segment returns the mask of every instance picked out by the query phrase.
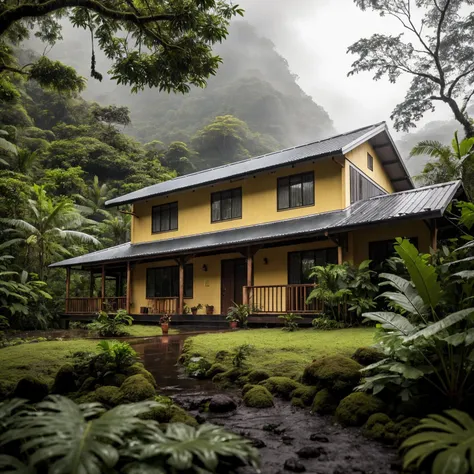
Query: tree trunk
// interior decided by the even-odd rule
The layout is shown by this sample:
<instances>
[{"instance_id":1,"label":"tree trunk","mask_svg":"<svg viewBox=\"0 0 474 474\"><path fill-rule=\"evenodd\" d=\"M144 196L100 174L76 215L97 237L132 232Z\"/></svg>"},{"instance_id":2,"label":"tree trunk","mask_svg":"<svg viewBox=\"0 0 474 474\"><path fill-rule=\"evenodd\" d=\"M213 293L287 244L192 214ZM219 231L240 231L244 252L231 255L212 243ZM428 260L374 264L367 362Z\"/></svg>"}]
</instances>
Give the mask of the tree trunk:
<instances>
[{"instance_id":1,"label":"tree trunk","mask_svg":"<svg viewBox=\"0 0 474 474\"><path fill-rule=\"evenodd\" d=\"M457 103L454 99L450 97L446 97L445 102L449 105L452 110L457 121L462 125L464 129L465 137L468 138L474 137L474 124L470 120L468 116L461 112Z\"/></svg>"}]
</instances>

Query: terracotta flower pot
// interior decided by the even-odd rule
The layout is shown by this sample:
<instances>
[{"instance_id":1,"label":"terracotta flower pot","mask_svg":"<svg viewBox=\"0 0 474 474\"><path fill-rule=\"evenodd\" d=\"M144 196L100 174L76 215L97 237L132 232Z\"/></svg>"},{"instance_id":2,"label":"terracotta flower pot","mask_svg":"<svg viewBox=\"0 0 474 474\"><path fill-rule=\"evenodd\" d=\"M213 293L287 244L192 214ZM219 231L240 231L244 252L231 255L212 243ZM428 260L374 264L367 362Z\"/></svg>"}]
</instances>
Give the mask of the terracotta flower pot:
<instances>
[{"instance_id":1,"label":"terracotta flower pot","mask_svg":"<svg viewBox=\"0 0 474 474\"><path fill-rule=\"evenodd\" d=\"M197 309L193 309L191 310L192 314L193 315L197 315Z\"/></svg>"},{"instance_id":2,"label":"terracotta flower pot","mask_svg":"<svg viewBox=\"0 0 474 474\"><path fill-rule=\"evenodd\" d=\"M230 324L230 328L232 329L236 329L238 326L238 322L236 321L231 321Z\"/></svg>"},{"instance_id":3,"label":"terracotta flower pot","mask_svg":"<svg viewBox=\"0 0 474 474\"><path fill-rule=\"evenodd\" d=\"M214 309L215 308L206 308L206 314L209 315L213 315Z\"/></svg>"},{"instance_id":4,"label":"terracotta flower pot","mask_svg":"<svg viewBox=\"0 0 474 474\"><path fill-rule=\"evenodd\" d=\"M162 333L165 335L166 334L168 334L169 328L169 323L165 323L161 324Z\"/></svg>"}]
</instances>

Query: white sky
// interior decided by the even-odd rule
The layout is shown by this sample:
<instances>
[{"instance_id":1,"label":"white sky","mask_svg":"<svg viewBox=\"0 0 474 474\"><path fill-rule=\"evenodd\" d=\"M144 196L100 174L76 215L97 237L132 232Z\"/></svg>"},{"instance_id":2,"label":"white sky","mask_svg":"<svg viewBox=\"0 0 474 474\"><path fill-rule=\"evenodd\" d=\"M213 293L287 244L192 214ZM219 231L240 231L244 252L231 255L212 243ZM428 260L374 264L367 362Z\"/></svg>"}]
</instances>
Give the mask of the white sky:
<instances>
[{"instance_id":1,"label":"white sky","mask_svg":"<svg viewBox=\"0 0 474 474\"><path fill-rule=\"evenodd\" d=\"M362 37L368 37L375 33L398 34L401 27L396 19L380 16L371 11L362 11L350 0L234 0L246 10L245 18L258 27L262 34L274 42L279 53L287 59L292 72L300 76L299 83L305 92L326 109L332 119L337 130L342 132L371 123L385 120L396 137L403 135L394 132L390 118L390 114L396 104L403 100L410 78L406 76L401 78L396 84L392 84L386 79L373 82L371 73L363 73L355 76L347 77L347 73L356 56L346 54L347 47ZM427 113L417 128L432 120L446 119L451 117L449 109L442 104L435 113Z\"/></svg>"}]
</instances>

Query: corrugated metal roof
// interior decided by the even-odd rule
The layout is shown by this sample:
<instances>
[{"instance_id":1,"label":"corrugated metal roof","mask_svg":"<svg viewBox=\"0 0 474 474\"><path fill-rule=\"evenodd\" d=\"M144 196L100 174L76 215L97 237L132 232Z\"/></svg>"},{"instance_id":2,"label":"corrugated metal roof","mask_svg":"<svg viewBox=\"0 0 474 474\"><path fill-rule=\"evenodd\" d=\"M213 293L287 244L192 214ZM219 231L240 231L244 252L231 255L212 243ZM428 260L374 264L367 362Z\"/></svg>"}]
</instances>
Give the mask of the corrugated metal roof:
<instances>
[{"instance_id":1,"label":"corrugated metal roof","mask_svg":"<svg viewBox=\"0 0 474 474\"><path fill-rule=\"evenodd\" d=\"M389 147L384 151L380 151L382 164L386 160L391 166L386 170L390 178L399 179L407 176L408 182L402 189L413 187L408 174L396 150L386 128L385 122L381 122L346 133L322 140L229 164L178 177L174 179L153 185L107 201L105 206L112 206L130 203L141 200L227 180L232 179L310 159L341 155L370 139L374 139L374 145L379 145L380 139L384 146L388 143ZM390 159L385 160L383 155L389 151ZM381 134L381 138L377 141L376 136ZM397 156L400 163L396 164Z\"/></svg>"},{"instance_id":2,"label":"corrugated metal roof","mask_svg":"<svg viewBox=\"0 0 474 474\"><path fill-rule=\"evenodd\" d=\"M299 237L307 235L320 235L327 231L339 232L377 223L388 222L392 220L412 218L428 218L441 217L456 193L461 187L461 181L454 181L392 194L378 196L364 201L357 202L346 209L291 219L215 232L137 244L128 243L59 262L50 266L55 267L81 265L158 256L173 255L232 246L244 245L259 242L267 242L289 237Z\"/></svg>"}]
</instances>

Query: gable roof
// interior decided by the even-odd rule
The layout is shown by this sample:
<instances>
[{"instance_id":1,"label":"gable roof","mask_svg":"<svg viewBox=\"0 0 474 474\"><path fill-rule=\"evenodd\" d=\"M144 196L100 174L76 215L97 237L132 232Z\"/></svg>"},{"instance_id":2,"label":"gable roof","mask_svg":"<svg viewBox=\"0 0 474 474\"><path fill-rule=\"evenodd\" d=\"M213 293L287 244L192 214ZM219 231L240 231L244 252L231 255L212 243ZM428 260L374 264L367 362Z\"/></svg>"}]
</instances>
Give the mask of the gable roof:
<instances>
[{"instance_id":1,"label":"gable roof","mask_svg":"<svg viewBox=\"0 0 474 474\"><path fill-rule=\"evenodd\" d=\"M88 264L87 265L120 260L136 259L157 256L171 256L186 252L195 252L249 244L257 242L270 242L286 238L324 235L325 232L339 232L352 230L369 225L380 224L407 219L426 219L442 217L448 205L462 188L461 181L454 181L397 193L382 195L358 202L345 209L296 218L208 233L135 244L127 243L52 264L51 267L59 267Z\"/></svg>"},{"instance_id":2,"label":"gable roof","mask_svg":"<svg viewBox=\"0 0 474 474\"><path fill-rule=\"evenodd\" d=\"M329 156L341 156L368 140L377 149L377 153L396 191L414 188L409 175L384 122L375 124L329 138L294 147L225 165L185 175L135 191L119 197L108 200L104 205L109 206L115 206L134 202L150 198L237 178L272 169L316 158L320 159Z\"/></svg>"}]
</instances>

